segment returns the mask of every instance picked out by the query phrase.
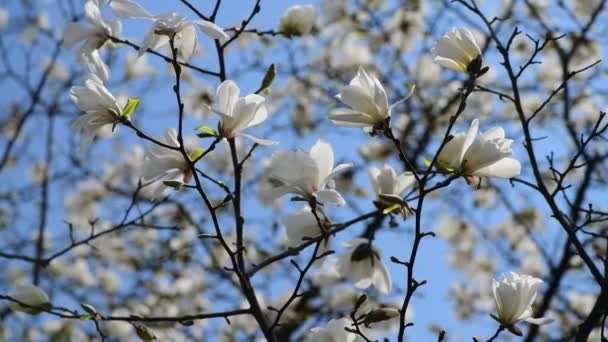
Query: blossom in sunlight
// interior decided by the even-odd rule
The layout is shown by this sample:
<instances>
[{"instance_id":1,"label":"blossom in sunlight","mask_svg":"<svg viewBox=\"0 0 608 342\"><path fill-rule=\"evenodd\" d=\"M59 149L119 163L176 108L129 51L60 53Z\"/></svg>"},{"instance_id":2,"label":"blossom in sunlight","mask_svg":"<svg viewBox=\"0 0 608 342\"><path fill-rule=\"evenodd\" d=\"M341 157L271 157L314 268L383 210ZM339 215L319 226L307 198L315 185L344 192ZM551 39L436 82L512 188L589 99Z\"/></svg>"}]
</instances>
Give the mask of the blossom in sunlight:
<instances>
[{"instance_id":1,"label":"blossom in sunlight","mask_svg":"<svg viewBox=\"0 0 608 342\"><path fill-rule=\"evenodd\" d=\"M552 319L546 318L532 318L533 313L532 306L536 297L538 288L542 284L542 280L528 275L522 275L512 272L507 277L503 276L501 281L493 280L492 285L492 289L497 311L497 316L491 315L511 332L521 337L521 331L514 325L520 321L524 321L538 325L546 324L552 322Z\"/></svg>"},{"instance_id":2,"label":"blossom in sunlight","mask_svg":"<svg viewBox=\"0 0 608 342\"><path fill-rule=\"evenodd\" d=\"M389 164L385 164L383 168L381 169L374 167L370 167L368 171L374 190L377 195L391 195L398 196L402 194L407 188L411 186L415 179L411 172L405 172L400 175L399 176Z\"/></svg>"},{"instance_id":3,"label":"blossom in sunlight","mask_svg":"<svg viewBox=\"0 0 608 342\"><path fill-rule=\"evenodd\" d=\"M322 140L318 140L308 152L301 150L296 151L282 150L274 152L267 167L273 188L269 197L277 198L289 193L295 194L308 201L314 201L320 203L330 203L340 206L344 205L345 201L339 192L333 189L335 185L334 178L337 174L350 168L353 164L340 164L334 167L334 157L333 150L330 144Z\"/></svg>"},{"instance_id":4,"label":"blossom in sunlight","mask_svg":"<svg viewBox=\"0 0 608 342\"><path fill-rule=\"evenodd\" d=\"M244 97L240 97L240 90L236 83L230 80L221 83L216 90L215 105L212 110L220 116L219 130L220 135L225 138L233 138L239 136L249 139L258 144L263 145L273 145L277 143L273 141L260 138L242 132L249 128L257 126L266 120L268 113L265 104L265 98L256 94L250 94Z\"/></svg>"},{"instance_id":5,"label":"blossom in sunlight","mask_svg":"<svg viewBox=\"0 0 608 342\"><path fill-rule=\"evenodd\" d=\"M126 0L112 0L111 7L115 15L122 18L146 19L153 21L153 25L146 35L142 44L138 52L139 56L143 55L148 49L157 49L168 44L170 39L173 38L180 54L186 60L190 59L196 50L197 45L197 41L195 25L205 34L211 38L224 41L230 37L218 26L214 23L204 20L197 20L191 21L187 20L187 16L174 12L158 15L152 15L145 9L134 1Z\"/></svg>"},{"instance_id":6,"label":"blossom in sunlight","mask_svg":"<svg viewBox=\"0 0 608 342\"><path fill-rule=\"evenodd\" d=\"M370 167L368 170L371 182L377 197L377 203L384 208L391 208L400 209L404 217L411 212L408 204L400 196L409 187L414 183L415 179L414 175L410 172L405 172L399 175L395 171L390 165L385 164L383 168Z\"/></svg>"},{"instance_id":7,"label":"blossom in sunlight","mask_svg":"<svg viewBox=\"0 0 608 342\"><path fill-rule=\"evenodd\" d=\"M386 91L378 79L374 76L367 73L363 67L359 67L358 73L351 81L349 85L341 88L339 93L336 98L351 108L341 108L333 110L328 116L334 124L342 126L372 128L383 128L385 127L393 109L398 105L409 98L413 92L414 87L411 87L408 96L389 106Z\"/></svg>"},{"instance_id":8,"label":"blossom in sunlight","mask_svg":"<svg viewBox=\"0 0 608 342\"><path fill-rule=\"evenodd\" d=\"M521 168L520 162L512 157L512 139L505 139L505 133L503 128L499 127L492 128L477 137L479 123L478 119L475 119L466 133L460 133L454 134L452 139L443 147L438 157L438 164L439 168L452 172L460 172L466 177L470 176L508 178L514 177L520 174ZM466 178L470 182L473 180Z\"/></svg>"},{"instance_id":9,"label":"blossom in sunlight","mask_svg":"<svg viewBox=\"0 0 608 342\"><path fill-rule=\"evenodd\" d=\"M189 182L192 176L188 162L180 150L171 149L166 147L155 144L148 148L145 154L143 168L143 177L144 181L151 181L162 177L165 184L171 184L175 181L175 184L185 184ZM157 140L167 145L179 148L180 145L177 139L177 134L176 130L172 128L166 129L164 137ZM158 186L155 197L159 197L166 188Z\"/></svg>"},{"instance_id":10,"label":"blossom in sunlight","mask_svg":"<svg viewBox=\"0 0 608 342\"><path fill-rule=\"evenodd\" d=\"M333 319L328 322L326 327L316 327L311 329L304 339L305 342L352 342L357 339L357 335L345 330L345 328L351 328L351 321L345 317L340 319Z\"/></svg>"},{"instance_id":11,"label":"blossom in sunlight","mask_svg":"<svg viewBox=\"0 0 608 342\"><path fill-rule=\"evenodd\" d=\"M463 28L455 28L450 32L446 33L436 44L431 51L435 56L434 62L444 67L460 72L476 76L482 71L482 62L481 50L477 44L471 32Z\"/></svg>"},{"instance_id":12,"label":"blossom in sunlight","mask_svg":"<svg viewBox=\"0 0 608 342\"><path fill-rule=\"evenodd\" d=\"M106 80L109 78L109 70L107 66L100 56L98 51L108 40L110 36L119 36L121 29L121 24L119 20L110 21L106 21L101 14L101 8L105 3L102 1L89 0L85 4L84 8L85 12L85 18L90 25L86 25L76 22L72 22L65 26L63 37L63 44L66 48L70 48L81 42L85 42L78 52L79 60L88 66L90 71L96 73L101 79Z\"/></svg>"},{"instance_id":13,"label":"blossom in sunlight","mask_svg":"<svg viewBox=\"0 0 608 342\"><path fill-rule=\"evenodd\" d=\"M10 294L10 297L26 305L23 305L13 301L9 302L9 307L13 310L23 312L30 314L37 314L44 310L51 308L50 300L46 292L40 288L34 285L23 285L17 287L14 292Z\"/></svg>"},{"instance_id":14,"label":"blossom in sunlight","mask_svg":"<svg viewBox=\"0 0 608 342\"><path fill-rule=\"evenodd\" d=\"M315 24L316 18L316 11L314 5L296 5L288 8L283 14L280 19L279 28L280 31L289 37L294 36L301 36L309 34Z\"/></svg>"},{"instance_id":15,"label":"blossom in sunlight","mask_svg":"<svg viewBox=\"0 0 608 342\"><path fill-rule=\"evenodd\" d=\"M85 149L99 133L103 126L116 124L122 121L126 114L118 103L115 97L107 90L102 81L96 74L90 74L84 86L75 86L70 89L70 97L77 107L86 113L77 118L72 124L71 128L82 132L81 149Z\"/></svg>"},{"instance_id":16,"label":"blossom in sunlight","mask_svg":"<svg viewBox=\"0 0 608 342\"><path fill-rule=\"evenodd\" d=\"M334 267L339 275L348 279L358 288L364 289L373 285L381 294L388 294L392 287L391 276L382 260L381 252L370 244L367 239L354 239L345 243L345 246L350 247L348 251L338 256Z\"/></svg>"}]
</instances>

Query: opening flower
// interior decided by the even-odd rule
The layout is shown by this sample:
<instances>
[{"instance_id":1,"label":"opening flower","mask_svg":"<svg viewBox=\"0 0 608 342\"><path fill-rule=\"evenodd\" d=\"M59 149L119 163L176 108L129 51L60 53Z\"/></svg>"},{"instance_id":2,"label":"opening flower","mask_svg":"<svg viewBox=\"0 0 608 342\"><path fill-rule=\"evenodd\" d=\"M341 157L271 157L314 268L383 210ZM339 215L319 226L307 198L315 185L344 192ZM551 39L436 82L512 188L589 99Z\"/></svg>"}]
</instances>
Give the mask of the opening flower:
<instances>
[{"instance_id":1,"label":"opening flower","mask_svg":"<svg viewBox=\"0 0 608 342\"><path fill-rule=\"evenodd\" d=\"M453 172L460 172L466 177L470 176L507 178L511 178L520 174L521 168L520 162L512 157L512 147L513 140L509 139L505 139L505 133L503 128L499 127L492 128L477 137L479 126L479 120L475 119L466 133L460 133L454 134L452 138L443 148L438 157L438 167L446 171ZM467 181L471 182L473 180L467 177Z\"/></svg>"},{"instance_id":2,"label":"opening flower","mask_svg":"<svg viewBox=\"0 0 608 342\"><path fill-rule=\"evenodd\" d=\"M86 113L77 118L72 124L71 128L82 132L81 149L85 149L93 140L103 126L110 124L118 124L124 117L122 108L118 103L115 97L107 90L102 81L96 74L90 74L85 82L85 86L75 86L70 89L70 97L77 107Z\"/></svg>"},{"instance_id":3,"label":"opening flower","mask_svg":"<svg viewBox=\"0 0 608 342\"><path fill-rule=\"evenodd\" d=\"M191 21L187 20L187 16L174 12L167 13L159 15L152 15L145 9L134 1L126 0L113 0L111 6L114 14L122 18L145 19L153 21L153 25L146 35L142 44L138 52L139 56L143 55L148 49L157 49L168 44L171 38L173 38L180 54L185 60L190 59L196 50L197 44L195 25L205 34L210 37L222 41L229 39L229 36L218 26L214 23L204 20L199 20Z\"/></svg>"},{"instance_id":4,"label":"opening flower","mask_svg":"<svg viewBox=\"0 0 608 342\"><path fill-rule=\"evenodd\" d=\"M334 176L350 168L353 164L339 164L334 168L334 157L333 150L330 144L319 139L308 152L301 150L296 151L280 150L273 153L267 168L273 187L269 196L275 198L291 193L300 196L305 200L320 203L330 203L339 206L345 205L345 201L338 191L334 190Z\"/></svg>"},{"instance_id":5,"label":"opening flower","mask_svg":"<svg viewBox=\"0 0 608 342\"><path fill-rule=\"evenodd\" d=\"M219 85L216 91L216 104L212 110L220 116L219 131L220 135L225 138L233 138L239 136L249 139L258 144L263 145L273 145L278 142L260 138L244 133L243 131L261 124L268 116L268 112L265 105L265 98L256 94L250 94L244 97L239 97L240 90L236 83L230 80L226 80Z\"/></svg>"},{"instance_id":6,"label":"opening flower","mask_svg":"<svg viewBox=\"0 0 608 342\"><path fill-rule=\"evenodd\" d=\"M533 313L532 306L536 297L538 288L542 284L542 280L528 275L522 275L512 272L507 277L503 276L501 281L493 280L492 287L493 294L497 309L497 316L491 315L510 331L515 334L521 336L521 331L513 325L520 321L524 321L538 325L546 324L552 322L552 319L546 318L532 318Z\"/></svg>"},{"instance_id":7,"label":"opening flower","mask_svg":"<svg viewBox=\"0 0 608 342\"><path fill-rule=\"evenodd\" d=\"M156 198L160 197L167 188L164 184L178 189L183 184L187 184L190 180L192 176L188 162L180 150L172 149L158 145L153 145L146 150L143 168L143 181L151 181L163 177L163 186L158 186L153 196ZM179 147L176 130L172 128L166 129L164 137L156 139L169 146Z\"/></svg>"},{"instance_id":8,"label":"opening flower","mask_svg":"<svg viewBox=\"0 0 608 342\"><path fill-rule=\"evenodd\" d=\"M64 29L63 40L63 45L68 49L74 46L78 43L84 41L83 45L78 52L79 60L89 66L89 70L97 74L101 79L106 80L109 78L109 68L101 58L98 51L108 40L110 36L119 36L121 29L121 24L119 20L110 21L106 21L101 14L101 7L103 2L90 0L85 3L84 9L86 21L92 25L86 25L76 22L69 23Z\"/></svg>"},{"instance_id":9,"label":"opening flower","mask_svg":"<svg viewBox=\"0 0 608 342\"><path fill-rule=\"evenodd\" d=\"M393 109L412 95L414 87L411 87L408 95L404 98L389 107L386 91L378 79L374 76L367 73L363 67L359 67L357 75L353 78L348 86L342 87L336 98L351 108L339 108L332 111L329 116L333 123L340 126L371 128L381 129L385 127Z\"/></svg>"},{"instance_id":10,"label":"opening flower","mask_svg":"<svg viewBox=\"0 0 608 342\"><path fill-rule=\"evenodd\" d=\"M475 76L482 72L482 53L474 38L472 33L466 29L462 28L455 28L450 32L446 33L436 44L431 51L435 56L434 62L449 69Z\"/></svg>"},{"instance_id":11,"label":"opening flower","mask_svg":"<svg viewBox=\"0 0 608 342\"><path fill-rule=\"evenodd\" d=\"M405 190L415 182L415 176L410 172L405 172L399 175L395 171L390 165L385 164L383 168L370 167L368 170L371 182L374 190L377 196L377 205L390 211L399 209L404 217L411 213L411 209L407 203L401 197Z\"/></svg>"}]
</instances>

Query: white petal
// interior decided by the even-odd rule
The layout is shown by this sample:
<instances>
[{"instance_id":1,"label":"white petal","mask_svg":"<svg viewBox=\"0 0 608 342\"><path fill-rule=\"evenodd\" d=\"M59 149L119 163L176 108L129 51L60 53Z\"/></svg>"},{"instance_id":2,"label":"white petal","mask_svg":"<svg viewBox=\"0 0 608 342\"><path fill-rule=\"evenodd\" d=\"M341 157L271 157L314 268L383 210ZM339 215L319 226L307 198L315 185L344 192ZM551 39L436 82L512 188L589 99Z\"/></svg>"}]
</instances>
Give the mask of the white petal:
<instances>
[{"instance_id":1,"label":"white petal","mask_svg":"<svg viewBox=\"0 0 608 342\"><path fill-rule=\"evenodd\" d=\"M189 60L193 55L196 51L197 43L196 31L193 25L187 25L179 32L183 35L180 41L180 47L179 52L185 60Z\"/></svg>"},{"instance_id":2,"label":"white petal","mask_svg":"<svg viewBox=\"0 0 608 342\"><path fill-rule=\"evenodd\" d=\"M76 22L72 22L67 24L64 30L63 37L63 46L69 49L79 42L87 38L92 35L95 30L94 28L91 28Z\"/></svg>"},{"instance_id":3,"label":"white petal","mask_svg":"<svg viewBox=\"0 0 608 342\"><path fill-rule=\"evenodd\" d=\"M240 132L236 134L238 135L236 136L241 136L250 140L251 140L256 143L263 146L268 146L277 145L279 142L271 140L261 138L253 136L251 135Z\"/></svg>"},{"instance_id":4,"label":"white petal","mask_svg":"<svg viewBox=\"0 0 608 342\"><path fill-rule=\"evenodd\" d=\"M452 59L441 57L439 57L439 56L434 58L433 62L444 67L460 72L465 73L467 73L466 68L468 67L464 65L459 63Z\"/></svg>"},{"instance_id":5,"label":"white petal","mask_svg":"<svg viewBox=\"0 0 608 342\"><path fill-rule=\"evenodd\" d=\"M115 16L122 18L129 18L148 19L153 17L145 8L133 1L127 0L112 0L110 6Z\"/></svg>"},{"instance_id":6,"label":"white petal","mask_svg":"<svg viewBox=\"0 0 608 342\"><path fill-rule=\"evenodd\" d=\"M368 114L344 108L339 108L341 109L336 109L331 112L328 117L335 124L340 126L357 127L363 127L372 126L377 123L378 123L376 119Z\"/></svg>"},{"instance_id":7,"label":"white petal","mask_svg":"<svg viewBox=\"0 0 608 342\"><path fill-rule=\"evenodd\" d=\"M479 124L479 123L478 119L474 119L466 134L459 157L459 163L462 164L463 160L466 159L465 156L469 148L473 143L474 142L477 135Z\"/></svg>"},{"instance_id":8,"label":"white petal","mask_svg":"<svg viewBox=\"0 0 608 342\"><path fill-rule=\"evenodd\" d=\"M391 276L382 260L376 260L375 262L380 263L374 267L377 267L376 272L374 275L374 285L378 290L381 294L387 294L391 291L392 287Z\"/></svg>"},{"instance_id":9,"label":"white petal","mask_svg":"<svg viewBox=\"0 0 608 342\"><path fill-rule=\"evenodd\" d=\"M239 98L240 90L234 81L226 80L219 85L216 91L216 110L228 116L232 116L232 111L235 104Z\"/></svg>"},{"instance_id":10,"label":"white petal","mask_svg":"<svg viewBox=\"0 0 608 342\"><path fill-rule=\"evenodd\" d=\"M330 144L320 139L311 147L310 156L315 162L317 166L319 172L317 181L322 182L330 173L333 168L334 160L334 155L332 147Z\"/></svg>"},{"instance_id":11,"label":"white petal","mask_svg":"<svg viewBox=\"0 0 608 342\"><path fill-rule=\"evenodd\" d=\"M502 178L512 178L519 175L521 171L521 165L519 161L513 158L503 158L497 162L487 166L480 169L475 170L472 175L475 176L495 177Z\"/></svg>"},{"instance_id":12,"label":"white petal","mask_svg":"<svg viewBox=\"0 0 608 342\"><path fill-rule=\"evenodd\" d=\"M103 81L107 81L110 76L110 72L109 68L102 59L100 55L99 50L94 50L89 53L82 56L83 60L88 68L89 72L99 77Z\"/></svg>"},{"instance_id":13,"label":"white petal","mask_svg":"<svg viewBox=\"0 0 608 342\"><path fill-rule=\"evenodd\" d=\"M324 190L318 191L314 193L313 194L319 203L326 203L333 204L337 206L342 206L346 203L344 199L340 194L340 193L335 190L331 189L328 189Z\"/></svg>"},{"instance_id":14,"label":"white petal","mask_svg":"<svg viewBox=\"0 0 608 342\"><path fill-rule=\"evenodd\" d=\"M337 97L340 101L344 103L353 109L357 111L362 112L374 117L379 120L383 119L382 114L389 114L387 113L380 113L380 108L374 103L374 99L372 98L372 94L368 94L363 88L355 86L345 86L347 87L342 87L340 93Z\"/></svg>"},{"instance_id":15,"label":"white petal","mask_svg":"<svg viewBox=\"0 0 608 342\"><path fill-rule=\"evenodd\" d=\"M553 319L549 318L528 318L523 321L525 321L532 324L539 325L543 325L548 324L554 321Z\"/></svg>"},{"instance_id":16,"label":"white petal","mask_svg":"<svg viewBox=\"0 0 608 342\"><path fill-rule=\"evenodd\" d=\"M202 20L194 21L199 27L203 33L212 38L219 40L223 42L229 39L229 35L225 33L223 29L214 23L207 21Z\"/></svg>"}]
</instances>

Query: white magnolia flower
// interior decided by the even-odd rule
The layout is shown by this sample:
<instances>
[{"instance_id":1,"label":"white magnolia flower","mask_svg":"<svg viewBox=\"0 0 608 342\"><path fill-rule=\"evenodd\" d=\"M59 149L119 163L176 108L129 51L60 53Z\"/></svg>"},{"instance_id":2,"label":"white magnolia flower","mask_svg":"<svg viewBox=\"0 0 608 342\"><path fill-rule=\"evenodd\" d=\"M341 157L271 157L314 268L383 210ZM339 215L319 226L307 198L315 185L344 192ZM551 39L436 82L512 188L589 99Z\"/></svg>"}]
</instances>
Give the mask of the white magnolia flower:
<instances>
[{"instance_id":1,"label":"white magnolia flower","mask_svg":"<svg viewBox=\"0 0 608 342\"><path fill-rule=\"evenodd\" d=\"M353 78L348 86L342 87L336 98L351 108L341 108L333 110L329 116L334 124L342 126L371 128L376 127L384 127L394 108L411 96L414 88L412 87L408 95L404 98L389 107L388 102L387 95L384 88L378 79L374 76L368 74L363 67L359 67L357 76Z\"/></svg>"},{"instance_id":2,"label":"white magnolia flower","mask_svg":"<svg viewBox=\"0 0 608 342\"><path fill-rule=\"evenodd\" d=\"M232 138L239 136L249 139L260 145L273 145L277 143L273 141L259 138L242 132L249 128L257 126L267 119L268 113L265 104L265 98L256 94L250 94L244 97L240 97L240 90L236 83L230 80L226 80L219 85L216 91L215 104L213 111L217 113L220 117L219 132L222 137L227 138Z\"/></svg>"},{"instance_id":3,"label":"white magnolia flower","mask_svg":"<svg viewBox=\"0 0 608 342\"><path fill-rule=\"evenodd\" d=\"M488 130L477 137L479 123L478 119L474 119L466 134L460 133L454 134L453 138L445 145L438 157L438 166L449 171L461 172L464 176L471 176L507 178L511 178L520 174L521 168L521 163L512 157L512 139L505 139L505 133L502 127L496 127Z\"/></svg>"},{"instance_id":4,"label":"white magnolia flower","mask_svg":"<svg viewBox=\"0 0 608 342\"><path fill-rule=\"evenodd\" d=\"M502 281L497 281L493 278L492 287L493 294L497 309L497 314L496 319L507 328L512 327L517 323L522 320L530 323L540 325L550 323L552 320L548 318L532 318L533 311L531 306L536 298L538 287L542 284L542 280L528 275L522 275L512 272L506 277L503 275ZM509 330L514 333L520 333L518 329L514 328Z\"/></svg>"},{"instance_id":5,"label":"white magnolia flower","mask_svg":"<svg viewBox=\"0 0 608 342\"><path fill-rule=\"evenodd\" d=\"M288 215L283 218L283 222L286 228L286 230L289 246L295 247L305 242L303 239L304 237L313 238L322 234L317 221L309 206L303 207L295 213Z\"/></svg>"},{"instance_id":6,"label":"white magnolia flower","mask_svg":"<svg viewBox=\"0 0 608 342\"><path fill-rule=\"evenodd\" d=\"M9 302L9 306L12 310L24 312L30 314L36 314L43 310L40 309L49 309L51 306L50 299L44 290L34 285L23 285L16 288L14 292L9 296L22 303L28 305L26 306L13 301Z\"/></svg>"},{"instance_id":7,"label":"white magnolia flower","mask_svg":"<svg viewBox=\"0 0 608 342\"><path fill-rule=\"evenodd\" d=\"M308 152L301 150L296 151L280 150L273 153L267 168L274 187L270 198L278 198L288 193L292 193L300 196L307 200L322 203L329 203L341 206L345 204L343 197L333 188L335 184L333 178L339 173L353 166L350 164L339 164L334 168L334 157L333 150L330 144L319 139Z\"/></svg>"},{"instance_id":8,"label":"white magnolia flower","mask_svg":"<svg viewBox=\"0 0 608 342\"><path fill-rule=\"evenodd\" d=\"M353 342L358 337L352 333L345 330L345 328L352 328L350 320L346 318L342 318L335 320L337 319L330 320L325 328L318 327L312 328L305 338L303 342Z\"/></svg>"},{"instance_id":9,"label":"white magnolia flower","mask_svg":"<svg viewBox=\"0 0 608 342\"><path fill-rule=\"evenodd\" d=\"M76 22L71 22L65 27L63 37L63 44L67 49L71 48L80 42L84 42L78 53L79 61L88 66L91 71L96 73L101 79L106 80L109 78L109 69L99 54L98 50L108 41L110 36L118 36L121 31L121 24L119 20L110 21L106 21L101 14L101 8L106 4L102 1L89 0L85 4L85 15L86 21L91 25L86 25Z\"/></svg>"},{"instance_id":10,"label":"white magnolia flower","mask_svg":"<svg viewBox=\"0 0 608 342\"><path fill-rule=\"evenodd\" d=\"M189 164L185 159L181 151L167 148L156 144L148 148L145 154L143 168L143 180L147 182L157 179L161 177L166 181L171 181L185 184L189 182L192 175ZM179 147L176 130L172 128L167 128L163 138L158 138L157 140L167 145L175 147ZM155 194L155 198L161 196L166 187L160 185Z\"/></svg>"},{"instance_id":11,"label":"white magnolia flower","mask_svg":"<svg viewBox=\"0 0 608 342\"><path fill-rule=\"evenodd\" d=\"M123 119L123 112L115 97L107 90L102 81L96 74L90 74L84 86L75 86L70 89L70 97L77 107L86 113L77 118L71 125L72 129L82 131L81 145L81 149L85 149L99 133L103 126L117 124Z\"/></svg>"},{"instance_id":12,"label":"white magnolia flower","mask_svg":"<svg viewBox=\"0 0 608 342\"><path fill-rule=\"evenodd\" d=\"M475 41L472 33L466 29L462 28L454 29L450 32L446 33L436 44L431 51L435 56L434 62L442 66L459 72L476 75L480 72L482 64L481 50Z\"/></svg>"},{"instance_id":13,"label":"white magnolia flower","mask_svg":"<svg viewBox=\"0 0 608 342\"><path fill-rule=\"evenodd\" d=\"M189 21L186 16L174 12L158 15L152 15L145 9L134 1L126 0L112 0L111 7L116 16L123 18L145 19L154 21L152 28L148 31L138 52L139 56L143 55L148 49L157 49L169 43L170 38L173 37L180 54L183 58L187 60L193 56L197 46L197 40L195 26L198 26L203 33L212 38L222 41L229 39L229 37L219 26L209 21L201 20Z\"/></svg>"},{"instance_id":14,"label":"white magnolia flower","mask_svg":"<svg viewBox=\"0 0 608 342\"><path fill-rule=\"evenodd\" d=\"M280 19L279 28L280 31L288 36L301 36L309 34L316 21L316 11L314 5L296 5L288 8L283 14Z\"/></svg>"},{"instance_id":15,"label":"white magnolia flower","mask_svg":"<svg viewBox=\"0 0 608 342\"><path fill-rule=\"evenodd\" d=\"M369 174L374 190L377 195L386 195L399 196L409 187L415 182L415 178L411 172L405 172L400 175L399 176L389 164L385 164L383 168L381 169L374 167L370 167L368 170Z\"/></svg>"},{"instance_id":16,"label":"white magnolia flower","mask_svg":"<svg viewBox=\"0 0 608 342\"><path fill-rule=\"evenodd\" d=\"M405 172L399 176L390 165L385 164L382 170L375 167L370 167L368 170L372 185L377 196L377 200L375 203L380 207L391 211L399 209L404 219L413 212L407 203L401 197L405 190L414 183L415 179L414 175L410 172Z\"/></svg>"},{"instance_id":17,"label":"white magnolia flower","mask_svg":"<svg viewBox=\"0 0 608 342\"><path fill-rule=\"evenodd\" d=\"M336 259L335 268L340 276L345 277L353 282L354 286L361 289L365 289L372 285L382 294L388 294L392 287L391 276L382 260L382 256L380 251L371 245L367 239L354 239L345 243L345 246L351 247L348 251L340 255Z\"/></svg>"}]
</instances>

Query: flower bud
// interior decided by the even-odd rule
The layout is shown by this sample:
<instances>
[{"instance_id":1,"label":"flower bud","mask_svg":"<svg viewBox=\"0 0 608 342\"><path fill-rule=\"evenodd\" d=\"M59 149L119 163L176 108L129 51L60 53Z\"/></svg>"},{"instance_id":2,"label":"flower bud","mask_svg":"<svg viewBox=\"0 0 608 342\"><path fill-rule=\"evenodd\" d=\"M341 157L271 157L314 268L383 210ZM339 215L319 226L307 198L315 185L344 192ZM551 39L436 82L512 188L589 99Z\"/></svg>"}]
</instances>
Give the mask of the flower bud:
<instances>
[{"instance_id":1,"label":"flower bud","mask_svg":"<svg viewBox=\"0 0 608 342\"><path fill-rule=\"evenodd\" d=\"M134 323L133 325L136 331L137 336L143 341L149 342L157 339L156 335L149 328L142 324L138 323Z\"/></svg>"},{"instance_id":2,"label":"flower bud","mask_svg":"<svg viewBox=\"0 0 608 342\"><path fill-rule=\"evenodd\" d=\"M371 324L386 321L400 315L399 310L392 308L387 307L385 308L374 309L367 313L363 323L367 328Z\"/></svg>"},{"instance_id":3,"label":"flower bud","mask_svg":"<svg viewBox=\"0 0 608 342\"><path fill-rule=\"evenodd\" d=\"M18 287L11 297L25 305L15 302L10 302L9 307L15 311L19 311L34 315L39 313L52 307L48 295L39 287L32 285L24 285Z\"/></svg>"}]
</instances>

